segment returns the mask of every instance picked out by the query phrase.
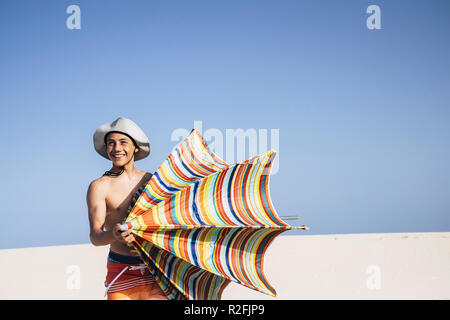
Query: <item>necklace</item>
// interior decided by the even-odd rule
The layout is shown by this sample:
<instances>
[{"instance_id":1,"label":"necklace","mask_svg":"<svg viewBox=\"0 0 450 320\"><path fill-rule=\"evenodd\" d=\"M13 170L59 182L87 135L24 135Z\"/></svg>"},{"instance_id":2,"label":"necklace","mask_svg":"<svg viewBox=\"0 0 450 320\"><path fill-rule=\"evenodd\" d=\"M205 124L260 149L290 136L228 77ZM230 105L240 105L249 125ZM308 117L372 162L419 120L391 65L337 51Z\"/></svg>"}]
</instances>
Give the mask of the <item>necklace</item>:
<instances>
[{"instance_id":1,"label":"necklace","mask_svg":"<svg viewBox=\"0 0 450 320\"><path fill-rule=\"evenodd\" d=\"M107 171L102 175L105 176L114 176L112 177L120 176L124 171L124 167L121 167L120 171L118 172Z\"/></svg>"}]
</instances>

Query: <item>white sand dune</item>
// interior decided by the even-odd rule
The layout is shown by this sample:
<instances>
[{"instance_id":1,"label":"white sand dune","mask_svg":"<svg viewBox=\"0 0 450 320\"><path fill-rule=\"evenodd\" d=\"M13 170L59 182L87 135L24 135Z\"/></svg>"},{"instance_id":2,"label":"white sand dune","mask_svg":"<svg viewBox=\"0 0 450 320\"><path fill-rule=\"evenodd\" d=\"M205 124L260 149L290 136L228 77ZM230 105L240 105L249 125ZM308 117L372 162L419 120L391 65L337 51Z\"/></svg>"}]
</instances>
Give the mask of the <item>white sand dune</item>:
<instances>
[{"instance_id":1,"label":"white sand dune","mask_svg":"<svg viewBox=\"0 0 450 320\"><path fill-rule=\"evenodd\" d=\"M267 250L264 269L269 282L276 288L278 295L274 298L233 283L224 290L223 299L450 299L450 232L439 233L352 234L344 235L279 236ZM89 244L0 250L0 299L104 299L104 284L108 247L95 247Z\"/></svg>"}]
</instances>

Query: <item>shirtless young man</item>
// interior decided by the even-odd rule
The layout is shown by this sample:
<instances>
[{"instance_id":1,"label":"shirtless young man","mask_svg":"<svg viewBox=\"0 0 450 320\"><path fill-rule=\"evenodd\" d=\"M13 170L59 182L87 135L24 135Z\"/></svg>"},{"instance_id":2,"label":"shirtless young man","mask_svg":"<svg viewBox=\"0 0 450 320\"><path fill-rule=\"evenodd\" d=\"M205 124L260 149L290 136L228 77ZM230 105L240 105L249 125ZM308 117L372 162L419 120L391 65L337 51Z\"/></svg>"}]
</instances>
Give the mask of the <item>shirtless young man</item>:
<instances>
[{"instance_id":1,"label":"shirtless young man","mask_svg":"<svg viewBox=\"0 0 450 320\"><path fill-rule=\"evenodd\" d=\"M112 168L101 177L91 182L87 194L87 199L90 227L90 240L96 246L110 245L110 251L108 256L107 273L106 280L108 299L165 299L165 296L138 255L131 251L130 245L135 239L130 230L120 233L120 225L127 216L131 200L139 188L143 187L148 182L152 175L134 167L134 162L144 158L150 154L150 144L144 132L133 121L123 118L119 118L115 121L104 125L98 128L94 135L94 145L97 152L104 157L112 161Z\"/></svg>"}]
</instances>

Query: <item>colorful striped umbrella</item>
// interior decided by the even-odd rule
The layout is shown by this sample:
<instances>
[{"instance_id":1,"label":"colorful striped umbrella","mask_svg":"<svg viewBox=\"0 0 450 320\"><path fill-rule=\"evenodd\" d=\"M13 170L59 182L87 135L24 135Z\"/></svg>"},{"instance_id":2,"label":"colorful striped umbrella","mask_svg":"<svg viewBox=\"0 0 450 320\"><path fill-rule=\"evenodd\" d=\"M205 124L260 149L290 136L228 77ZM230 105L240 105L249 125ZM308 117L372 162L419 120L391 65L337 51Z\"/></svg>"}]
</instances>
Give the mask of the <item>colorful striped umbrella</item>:
<instances>
[{"instance_id":1,"label":"colorful striped umbrella","mask_svg":"<svg viewBox=\"0 0 450 320\"><path fill-rule=\"evenodd\" d=\"M276 295L275 289L271 286L263 272L264 253L275 237L292 227L286 224L277 214L270 199L269 186L270 169L276 153L272 150L234 165L229 165L209 150L205 142L198 131L194 129L186 139L179 144L153 175L130 209L129 214L122 226L122 230L131 229L136 239L133 243L134 248L148 266L156 281L169 299L220 299L224 288L232 281L272 296Z\"/></svg>"}]
</instances>

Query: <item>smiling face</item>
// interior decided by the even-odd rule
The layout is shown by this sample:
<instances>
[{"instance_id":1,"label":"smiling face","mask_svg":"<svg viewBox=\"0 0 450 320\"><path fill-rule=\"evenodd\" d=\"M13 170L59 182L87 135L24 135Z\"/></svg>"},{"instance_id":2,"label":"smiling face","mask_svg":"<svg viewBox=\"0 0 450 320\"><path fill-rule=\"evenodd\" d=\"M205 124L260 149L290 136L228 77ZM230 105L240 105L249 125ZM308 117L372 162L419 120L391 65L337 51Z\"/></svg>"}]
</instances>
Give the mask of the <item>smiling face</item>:
<instances>
[{"instance_id":1,"label":"smiling face","mask_svg":"<svg viewBox=\"0 0 450 320\"><path fill-rule=\"evenodd\" d=\"M130 162L133 157L134 153L137 152L138 148L136 148L133 142L127 135L121 133L114 132L107 134L106 139L107 153L109 158L113 163L113 165L117 167L121 167L125 165Z\"/></svg>"}]
</instances>

